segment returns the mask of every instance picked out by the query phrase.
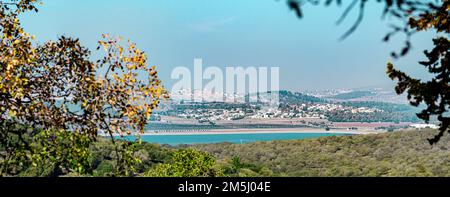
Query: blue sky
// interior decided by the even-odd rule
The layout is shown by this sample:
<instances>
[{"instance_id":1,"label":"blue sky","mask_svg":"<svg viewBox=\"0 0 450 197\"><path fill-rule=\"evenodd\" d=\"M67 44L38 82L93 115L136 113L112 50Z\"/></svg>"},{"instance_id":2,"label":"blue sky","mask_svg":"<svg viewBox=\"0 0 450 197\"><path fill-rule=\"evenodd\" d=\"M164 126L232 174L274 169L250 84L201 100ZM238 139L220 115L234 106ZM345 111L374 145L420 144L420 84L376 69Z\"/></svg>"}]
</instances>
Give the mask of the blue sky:
<instances>
[{"instance_id":1,"label":"blue sky","mask_svg":"<svg viewBox=\"0 0 450 197\"><path fill-rule=\"evenodd\" d=\"M310 6L305 8L305 18L299 20L287 7L285 1L266 0L104 0L46 0L39 12L25 15L22 22L27 31L37 36L39 41L54 39L62 35L79 37L83 44L93 49L103 33L128 38L137 43L139 47L147 52L152 65L157 65L161 77L167 88L177 81L169 79L172 69L178 66L193 67L193 58L203 58L203 67L210 66L224 67L229 66L280 66L280 85L282 89L294 90L344 88L354 88L372 86L391 87L394 83L387 78L385 71L392 49L401 49L403 36L398 36L398 42L382 43L382 39L389 30L387 26L388 20L381 20L382 6L375 3L370 4L366 10L365 19L357 31L344 41L339 41L339 37L353 24L357 9L349 17L342 25L336 27L335 22L344 9L337 7ZM431 48L433 33L421 33L413 37L413 50L410 55L394 62L399 68L409 72L414 76L425 77L425 70L415 62L423 59L422 50Z\"/></svg>"}]
</instances>

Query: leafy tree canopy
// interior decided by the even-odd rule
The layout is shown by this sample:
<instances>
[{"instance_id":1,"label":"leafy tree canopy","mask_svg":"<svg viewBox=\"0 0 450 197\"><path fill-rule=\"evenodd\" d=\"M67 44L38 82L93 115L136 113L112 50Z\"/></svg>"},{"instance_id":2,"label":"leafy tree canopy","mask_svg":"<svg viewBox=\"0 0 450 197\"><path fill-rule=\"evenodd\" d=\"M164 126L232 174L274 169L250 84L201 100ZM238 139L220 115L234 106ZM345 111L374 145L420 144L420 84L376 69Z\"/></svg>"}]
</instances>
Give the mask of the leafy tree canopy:
<instances>
[{"instance_id":1,"label":"leafy tree canopy","mask_svg":"<svg viewBox=\"0 0 450 197\"><path fill-rule=\"evenodd\" d=\"M48 41L43 44L34 43L34 37L23 30L19 18L21 13L32 11L37 12L38 0L10 0L0 2L0 123L0 138L1 144L0 155L0 175L15 174L10 167L14 163L21 165L39 165L44 160L56 165L54 171L69 170L80 172L89 172L90 167L87 161L89 154L85 152L91 142L96 141L98 133L106 133L115 142L114 137L144 132L144 127L153 110L158 106L161 99L168 96L158 77L155 66L149 67L146 54L129 41L124 45L121 40L103 34L103 40L99 41L97 50L104 53L104 57L93 62L90 49L81 45L78 39L63 36L55 41ZM136 161L126 149L128 142L117 142L117 173L125 175L134 170L129 166ZM101 74L96 73L102 69L107 71Z\"/></svg>"},{"instance_id":2,"label":"leafy tree canopy","mask_svg":"<svg viewBox=\"0 0 450 197\"><path fill-rule=\"evenodd\" d=\"M179 150L173 153L171 163L160 164L146 173L145 176L158 177L201 177L224 176L220 169L216 169L215 164L215 160L213 156L207 153L188 148Z\"/></svg>"},{"instance_id":3,"label":"leafy tree canopy","mask_svg":"<svg viewBox=\"0 0 450 197\"><path fill-rule=\"evenodd\" d=\"M440 123L440 132L434 137L427 140L432 144L437 143L446 131L450 131L450 117L448 112L450 108L450 90L449 86L450 80L450 42L448 38L450 31L450 0L378 0L376 1L385 5L382 15L396 18L404 22L404 26L391 25L393 31L386 34L383 41L389 41L391 37L397 33L402 32L406 35L405 47L399 52L393 52L392 55L395 59L406 55L412 46L410 38L414 33L422 31L434 31L441 34L433 39L434 47L431 51L427 50L423 51L427 59L418 63L427 68L429 73L434 77L427 81L410 77L409 75L399 70L395 69L393 63L388 63L387 69L387 73L390 78L398 81L395 91L399 94L407 92L410 103L414 106L418 106L423 102L427 107L416 115L421 119L428 122L431 116L436 116ZM352 10L356 7L359 13L355 23L341 38L345 38L355 31L363 19L364 13L368 0L353 0L347 7L338 21L338 24L343 21ZM307 4L317 5L323 3L327 6L334 4L341 5L343 1L339 0L287 0L288 4L291 9L295 11L298 17L303 17L303 8Z\"/></svg>"}]
</instances>

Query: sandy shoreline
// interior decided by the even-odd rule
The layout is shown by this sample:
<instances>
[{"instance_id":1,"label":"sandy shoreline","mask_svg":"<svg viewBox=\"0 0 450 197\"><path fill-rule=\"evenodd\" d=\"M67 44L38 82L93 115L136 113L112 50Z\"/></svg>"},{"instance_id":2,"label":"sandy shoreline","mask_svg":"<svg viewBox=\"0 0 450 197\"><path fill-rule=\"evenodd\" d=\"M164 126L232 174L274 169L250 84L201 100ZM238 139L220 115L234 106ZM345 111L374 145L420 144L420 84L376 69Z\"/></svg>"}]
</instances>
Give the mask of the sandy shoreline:
<instances>
[{"instance_id":1,"label":"sandy shoreline","mask_svg":"<svg viewBox=\"0 0 450 197\"><path fill-rule=\"evenodd\" d=\"M325 129L317 128L255 128L253 129L219 129L200 131L178 131L180 132L173 131L167 132L157 131L159 132L151 131L147 131L143 134L139 134L142 136L163 135L207 135L230 134L263 134L286 133L319 133L342 134L373 134L384 133L385 131L361 130L334 129L327 131Z\"/></svg>"}]
</instances>

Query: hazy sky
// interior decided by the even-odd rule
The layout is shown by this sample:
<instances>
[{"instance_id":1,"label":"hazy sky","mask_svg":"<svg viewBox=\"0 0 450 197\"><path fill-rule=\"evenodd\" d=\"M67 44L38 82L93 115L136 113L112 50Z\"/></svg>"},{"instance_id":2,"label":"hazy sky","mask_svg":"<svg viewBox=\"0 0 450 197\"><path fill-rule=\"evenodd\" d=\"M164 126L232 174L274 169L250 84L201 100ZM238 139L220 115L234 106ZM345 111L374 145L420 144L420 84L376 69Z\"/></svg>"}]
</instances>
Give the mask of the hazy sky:
<instances>
[{"instance_id":1,"label":"hazy sky","mask_svg":"<svg viewBox=\"0 0 450 197\"><path fill-rule=\"evenodd\" d=\"M344 9L336 7L311 6L305 7L305 18L299 20L288 8L284 0L129 0L46 0L38 13L28 14L23 17L23 24L27 31L37 36L39 41L45 41L63 35L79 37L84 45L94 49L102 33L129 38L149 54L151 65L156 65L165 85L170 88L176 81L169 78L172 69L178 66L193 67L193 58L203 58L203 65L223 67L230 66L280 66L281 89L294 90L342 88L353 88L369 86L389 86L393 84L384 73L391 49L400 49L402 42L382 43L382 37L390 30L387 26L389 20L381 20L382 5L370 4L366 11L364 22L354 34L344 41L338 41L339 37L353 24L357 10L340 26L336 26L335 22ZM431 32L414 36L414 49L408 57L393 62L400 68L411 73L415 76L422 76L425 70L415 62L423 58L422 50L432 47ZM403 36L398 36L398 41L403 41Z\"/></svg>"}]
</instances>

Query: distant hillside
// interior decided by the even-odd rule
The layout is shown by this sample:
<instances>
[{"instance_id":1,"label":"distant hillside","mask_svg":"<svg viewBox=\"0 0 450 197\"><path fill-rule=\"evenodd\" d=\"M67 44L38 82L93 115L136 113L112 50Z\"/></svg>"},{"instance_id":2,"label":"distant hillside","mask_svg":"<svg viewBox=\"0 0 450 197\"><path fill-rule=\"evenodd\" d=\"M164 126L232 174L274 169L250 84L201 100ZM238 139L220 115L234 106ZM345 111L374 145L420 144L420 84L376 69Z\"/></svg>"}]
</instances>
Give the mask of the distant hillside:
<instances>
[{"instance_id":1,"label":"distant hillside","mask_svg":"<svg viewBox=\"0 0 450 197\"><path fill-rule=\"evenodd\" d=\"M327 98L333 99L346 100L351 99L355 99L364 97L373 96L376 94L371 91L351 91L353 92L343 93L336 95L328 97Z\"/></svg>"},{"instance_id":2,"label":"distant hillside","mask_svg":"<svg viewBox=\"0 0 450 197\"><path fill-rule=\"evenodd\" d=\"M389 103L404 104L409 104L408 100L405 94L399 95L395 92L393 88L362 88L358 89L341 89L321 90L305 91L310 95L325 99L331 101L372 101Z\"/></svg>"},{"instance_id":3,"label":"distant hillside","mask_svg":"<svg viewBox=\"0 0 450 197\"><path fill-rule=\"evenodd\" d=\"M281 90L283 91L279 91L280 101L282 103L293 103L291 104L300 103L321 103L326 102L325 100L320 98L304 94L296 92L287 91L285 90Z\"/></svg>"},{"instance_id":4,"label":"distant hillside","mask_svg":"<svg viewBox=\"0 0 450 197\"><path fill-rule=\"evenodd\" d=\"M378 109L383 111L379 111L372 113L363 113L353 114L355 113L328 112L327 116L330 121L341 122L390 122L420 122L416 115L421 109L414 107L410 105L380 102L370 101L352 101L350 102L339 102L340 105L347 106L357 108L366 107L364 108Z\"/></svg>"},{"instance_id":5,"label":"distant hillside","mask_svg":"<svg viewBox=\"0 0 450 197\"><path fill-rule=\"evenodd\" d=\"M355 107L359 108L361 107L374 108L389 112L401 112L408 113L408 112L412 113L416 113L420 110L419 109L410 105L406 104L399 104L382 102L370 101L352 101L348 102L340 102L341 105Z\"/></svg>"}]
</instances>

